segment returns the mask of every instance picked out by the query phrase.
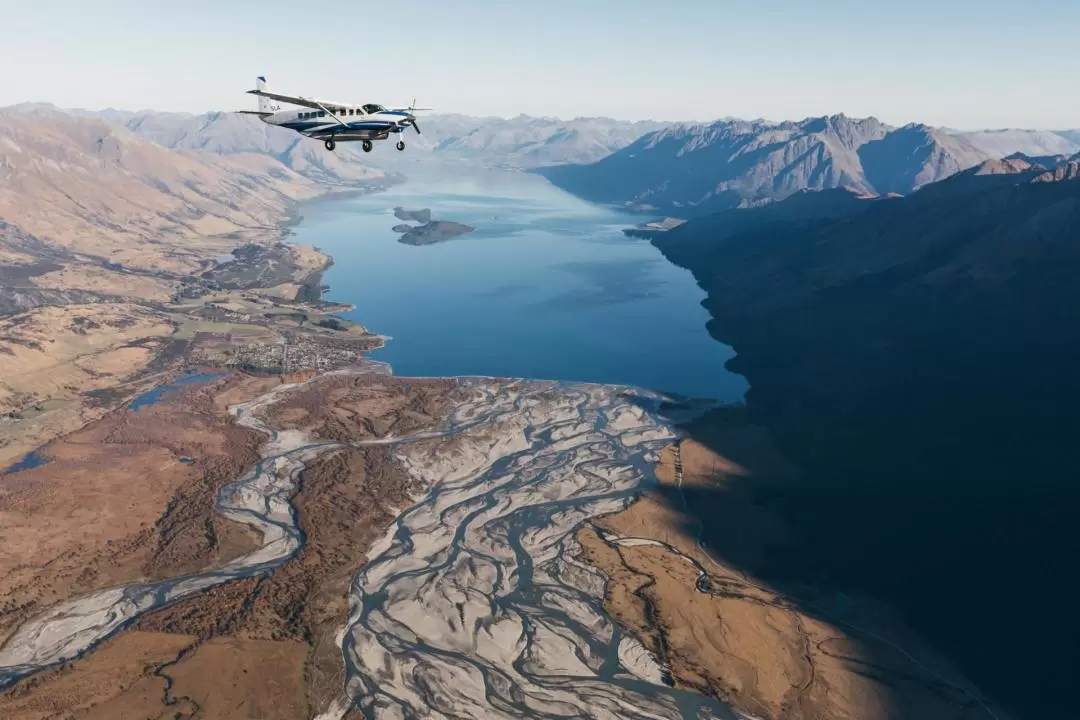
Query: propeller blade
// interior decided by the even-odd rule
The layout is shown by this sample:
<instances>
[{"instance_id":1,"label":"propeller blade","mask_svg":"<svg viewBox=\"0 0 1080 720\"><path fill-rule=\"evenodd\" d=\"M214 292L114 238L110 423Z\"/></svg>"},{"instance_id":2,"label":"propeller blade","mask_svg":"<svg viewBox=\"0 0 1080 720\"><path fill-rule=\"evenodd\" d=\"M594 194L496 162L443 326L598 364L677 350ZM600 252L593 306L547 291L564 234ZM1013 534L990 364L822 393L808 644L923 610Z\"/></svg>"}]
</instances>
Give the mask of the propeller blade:
<instances>
[{"instance_id":1,"label":"propeller blade","mask_svg":"<svg viewBox=\"0 0 1080 720\"><path fill-rule=\"evenodd\" d=\"M412 124L418 135L421 134L418 124L414 118Z\"/></svg>"}]
</instances>

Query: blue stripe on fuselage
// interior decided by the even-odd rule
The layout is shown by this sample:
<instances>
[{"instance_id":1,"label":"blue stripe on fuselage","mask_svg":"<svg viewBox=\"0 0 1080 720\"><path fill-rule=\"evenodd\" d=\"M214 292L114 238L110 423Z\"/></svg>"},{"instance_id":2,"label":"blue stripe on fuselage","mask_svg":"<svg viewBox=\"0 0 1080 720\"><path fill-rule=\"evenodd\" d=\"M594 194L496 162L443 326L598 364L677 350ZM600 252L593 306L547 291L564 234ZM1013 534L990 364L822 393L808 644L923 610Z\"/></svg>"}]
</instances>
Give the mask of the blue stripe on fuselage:
<instances>
[{"instance_id":1,"label":"blue stripe on fuselage","mask_svg":"<svg viewBox=\"0 0 1080 720\"><path fill-rule=\"evenodd\" d=\"M292 121L294 122L280 123L280 127L286 128L298 131L304 131L324 126L328 123L322 122L300 121Z\"/></svg>"},{"instance_id":2,"label":"blue stripe on fuselage","mask_svg":"<svg viewBox=\"0 0 1080 720\"><path fill-rule=\"evenodd\" d=\"M299 121L282 123L278 126L298 131L319 130L334 132L346 132L350 130L384 130L396 127L397 123L390 121L369 121L349 123L343 125L336 123Z\"/></svg>"}]
</instances>

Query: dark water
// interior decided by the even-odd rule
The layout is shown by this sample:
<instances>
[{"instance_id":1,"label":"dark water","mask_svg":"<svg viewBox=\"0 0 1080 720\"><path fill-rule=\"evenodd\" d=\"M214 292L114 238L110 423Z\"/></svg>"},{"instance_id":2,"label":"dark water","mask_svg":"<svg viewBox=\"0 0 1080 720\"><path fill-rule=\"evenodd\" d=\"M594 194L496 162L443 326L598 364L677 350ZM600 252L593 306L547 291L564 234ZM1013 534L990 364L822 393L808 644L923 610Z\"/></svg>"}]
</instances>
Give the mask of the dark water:
<instances>
[{"instance_id":1,"label":"dark water","mask_svg":"<svg viewBox=\"0 0 1080 720\"><path fill-rule=\"evenodd\" d=\"M0 474L8 474L39 467L49 462L48 458L42 457L35 451L28 454L23 458L0 472Z\"/></svg>"},{"instance_id":2,"label":"dark water","mask_svg":"<svg viewBox=\"0 0 1080 720\"><path fill-rule=\"evenodd\" d=\"M747 386L744 378L723 369L733 350L711 338L705 328L708 315L700 305L704 295L688 272L669 264L649 242L625 237L620 230L644 219L585 203L557 189L542 178L515 173L470 173L466 175L412 179L388 192L345 200L329 199L306 204L294 240L322 248L336 260L326 279L331 287L328 299L357 305L346 317L393 339L374 356L391 364L398 375L486 375L629 384L646 388L729 401L741 400ZM431 208L434 219L462 222L477 230L437 245L419 247L400 244L391 228L401 223L392 213L399 204L408 210Z\"/></svg>"},{"instance_id":3,"label":"dark water","mask_svg":"<svg viewBox=\"0 0 1080 720\"><path fill-rule=\"evenodd\" d=\"M182 386L207 382L219 376L215 373L187 373L176 378L173 383L156 387L134 398L129 405L129 409L136 411L143 407L152 405L164 399L164 396L181 388Z\"/></svg>"}]
</instances>

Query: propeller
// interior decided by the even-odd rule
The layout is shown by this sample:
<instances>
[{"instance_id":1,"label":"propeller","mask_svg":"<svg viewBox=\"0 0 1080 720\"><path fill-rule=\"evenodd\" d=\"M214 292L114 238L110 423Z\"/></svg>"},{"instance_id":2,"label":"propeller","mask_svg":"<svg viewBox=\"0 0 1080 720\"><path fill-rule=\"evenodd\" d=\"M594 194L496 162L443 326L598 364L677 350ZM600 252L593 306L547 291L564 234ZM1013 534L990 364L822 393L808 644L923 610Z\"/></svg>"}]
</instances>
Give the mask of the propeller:
<instances>
[{"instance_id":1,"label":"propeller","mask_svg":"<svg viewBox=\"0 0 1080 720\"><path fill-rule=\"evenodd\" d=\"M399 109L399 111L409 113L409 116L407 120L402 121L402 125L407 124L411 124L419 135L421 132L416 117L412 113L418 110L429 110L432 108L420 108L416 107L416 98L414 97L409 107L407 108Z\"/></svg>"}]
</instances>

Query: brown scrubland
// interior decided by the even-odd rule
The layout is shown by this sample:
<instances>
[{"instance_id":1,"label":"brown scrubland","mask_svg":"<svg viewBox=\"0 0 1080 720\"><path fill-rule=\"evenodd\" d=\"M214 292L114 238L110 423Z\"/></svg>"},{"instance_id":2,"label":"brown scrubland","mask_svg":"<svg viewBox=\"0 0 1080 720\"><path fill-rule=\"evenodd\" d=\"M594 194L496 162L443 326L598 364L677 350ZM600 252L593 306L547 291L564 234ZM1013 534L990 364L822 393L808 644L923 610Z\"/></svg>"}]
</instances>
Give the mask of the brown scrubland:
<instances>
[{"instance_id":1,"label":"brown scrubland","mask_svg":"<svg viewBox=\"0 0 1080 720\"><path fill-rule=\"evenodd\" d=\"M796 471L782 458L765 429L741 422L728 426L715 446L731 448L738 463L687 437L664 451L657 469L658 487L646 492L626 510L588 524L578 535L583 557L609 576L604 608L658 658L677 686L711 695L754 717L770 720L822 720L840 718L871 720L905 717L991 720L991 716L962 678L895 620L885 616L869 602L849 597L844 613L832 612L830 600L810 593L797 597L750 578L697 544L701 520L686 509L681 488L705 488L730 493L725 510L708 522L729 523L741 557L766 553L770 542L783 535L783 526L732 479L750 479L759 487L791 482ZM618 537L648 539L658 544L619 544Z\"/></svg>"}]
</instances>

